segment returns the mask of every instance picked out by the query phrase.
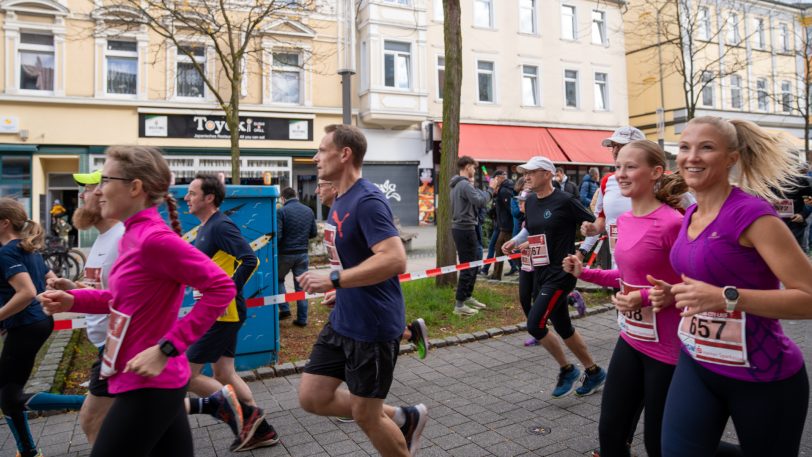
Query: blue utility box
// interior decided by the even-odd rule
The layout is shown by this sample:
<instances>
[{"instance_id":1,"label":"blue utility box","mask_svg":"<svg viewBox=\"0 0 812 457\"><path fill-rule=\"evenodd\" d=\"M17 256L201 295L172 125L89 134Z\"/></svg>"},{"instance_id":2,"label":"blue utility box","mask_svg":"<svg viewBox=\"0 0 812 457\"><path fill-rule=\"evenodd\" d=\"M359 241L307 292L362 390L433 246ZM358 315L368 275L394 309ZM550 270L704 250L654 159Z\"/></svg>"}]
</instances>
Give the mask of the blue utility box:
<instances>
[{"instance_id":1,"label":"blue utility box","mask_svg":"<svg viewBox=\"0 0 812 457\"><path fill-rule=\"evenodd\" d=\"M277 249L276 232L277 228L276 207L279 191L277 186L226 185L226 197L220 208L240 229L244 237L251 245L259 261L258 268L243 289L243 296L247 299L278 294ZM246 370L273 364L277 361L280 345L278 311L278 305L247 308L247 318L240 332L238 340L237 355L235 362L237 370ZM183 199L188 190L188 185L171 186L170 191L178 202L178 213L185 239L191 242L196 236L200 221L194 216L188 213L188 207ZM195 303L191 288L187 288L182 307L191 307ZM168 220L165 205L160 212Z\"/></svg>"}]
</instances>

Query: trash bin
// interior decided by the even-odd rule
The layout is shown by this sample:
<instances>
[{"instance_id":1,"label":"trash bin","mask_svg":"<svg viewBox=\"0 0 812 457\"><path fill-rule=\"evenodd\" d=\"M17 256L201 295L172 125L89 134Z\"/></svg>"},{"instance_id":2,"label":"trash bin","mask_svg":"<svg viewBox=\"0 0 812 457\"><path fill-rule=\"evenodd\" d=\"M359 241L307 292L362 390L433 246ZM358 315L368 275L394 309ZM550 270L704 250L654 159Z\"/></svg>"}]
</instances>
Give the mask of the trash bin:
<instances>
[{"instance_id":1,"label":"trash bin","mask_svg":"<svg viewBox=\"0 0 812 457\"><path fill-rule=\"evenodd\" d=\"M259 261L258 268L243 289L243 295L246 299L278 294L277 250L276 239L277 220L276 205L279 194L278 186L262 186L226 185L226 197L220 208L222 212L231 218L254 249ZM260 307L248 308L246 321L239 334L235 364L237 370L246 370L273 364L277 361L280 344L279 333L278 304ZM196 217L188 213L188 207L182 198L187 194L188 185L171 186L170 191L178 202L178 211L184 237L191 242L195 238L200 221ZM191 307L194 303L191 288L187 288L182 306ZM162 206L161 212L164 218L168 220L166 207Z\"/></svg>"}]
</instances>

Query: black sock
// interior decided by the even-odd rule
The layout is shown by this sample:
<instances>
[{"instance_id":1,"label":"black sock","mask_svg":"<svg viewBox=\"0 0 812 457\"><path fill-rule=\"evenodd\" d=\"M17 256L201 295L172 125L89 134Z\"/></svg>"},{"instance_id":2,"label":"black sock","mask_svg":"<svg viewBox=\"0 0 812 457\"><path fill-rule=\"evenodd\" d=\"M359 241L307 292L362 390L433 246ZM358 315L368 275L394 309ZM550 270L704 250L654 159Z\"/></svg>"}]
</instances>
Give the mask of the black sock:
<instances>
[{"instance_id":1,"label":"black sock","mask_svg":"<svg viewBox=\"0 0 812 457\"><path fill-rule=\"evenodd\" d=\"M593 375L598 373L600 369L600 367L595 364L591 367L590 367L585 370L588 375Z\"/></svg>"},{"instance_id":2,"label":"black sock","mask_svg":"<svg viewBox=\"0 0 812 457\"><path fill-rule=\"evenodd\" d=\"M200 413L212 415L216 414L216 413L220 406L220 397L214 395L200 399Z\"/></svg>"},{"instance_id":3,"label":"black sock","mask_svg":"<svg viewBox=\"0 0 812 457\"><path fill-rule=\"evenodd\" d=\"M202 398L189 398L189 413L187 413L191 415L194 414L201 414L202 412Z\"/></svg>"},{"instance_id":4,"label":"black sock","mask_svg":"<svg viewBox=\"0 0 812 457\"><path fill-rule=\"evenodd\" d=\"M573 370L574 369L574 365L572 364L568 364L563 367L560 368L561 372L569 372Z\"/></svg>"}]
</instances>

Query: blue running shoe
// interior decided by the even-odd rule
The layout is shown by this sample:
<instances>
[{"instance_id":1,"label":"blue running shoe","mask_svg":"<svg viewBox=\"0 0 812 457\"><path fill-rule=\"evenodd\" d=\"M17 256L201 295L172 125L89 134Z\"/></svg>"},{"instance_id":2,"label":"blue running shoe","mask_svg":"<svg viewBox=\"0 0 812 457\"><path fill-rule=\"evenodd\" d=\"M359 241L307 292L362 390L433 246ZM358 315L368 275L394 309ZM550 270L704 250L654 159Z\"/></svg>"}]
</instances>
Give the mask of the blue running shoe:
<instances>
[{"instance_id":1,"label":"blue running shoe","mask_svg":"<svg viewBox=\"0 0 812 457\"><path fill-rule=\"evenodd\" d=\"M406 418L404 425L400 428L411 456L415 457L419 449L421 435L428 419L427 408L423 403L413 406L407 406L402 408Z\"/></svg>"},{"instance_id":2,"label":"blue running shoe","mask_svg":"<svg viewBox=\"0 0 812 457\"><path fill-rule=\"evenodd\" d=\"M575 388L575 383L580 377L581 373L579 369L573 366L571 370L567 371L561 370L558 376L558 380L555 388L552 394L552 398L560 398L569 395Z\"/></svg>"},{"instance_id":3,"label":"blue running shoe","mask_svg":"<svg viewBox=\"0 0 812 457\"><path fill-rule=\"evenodd\" d=\"M590 395L601 389L606 379L606 374L605 370L599 367L599 369L597 373L591 375L586 372L582 386L577 388L575 392L576 395L581 397Z\"/></svg>"},{"instance_id":4,"label":"blue running shoe","mask_svg":"<svg viewBox=\"0 0 812 457\"><path fill-rule=\"evenodd\" d=\"M573 290L568 297L568 301L572 307L574 306L579 316L583 317L586 312L586 305L582 295L577 290Z\"/></svg>"}]
</instances>

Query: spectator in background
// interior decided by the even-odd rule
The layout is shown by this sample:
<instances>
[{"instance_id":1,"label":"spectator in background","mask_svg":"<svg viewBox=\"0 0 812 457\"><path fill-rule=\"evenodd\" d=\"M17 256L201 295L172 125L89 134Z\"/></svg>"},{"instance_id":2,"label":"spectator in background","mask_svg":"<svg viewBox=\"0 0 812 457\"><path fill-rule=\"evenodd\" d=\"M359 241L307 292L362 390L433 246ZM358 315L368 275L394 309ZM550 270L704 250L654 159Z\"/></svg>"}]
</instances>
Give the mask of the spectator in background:
<instances>
[{"instance_id":1,"label":"spectator in background","mask_svg":"<svg viewBox=\"0 0 812 457\"><path fill-rule=\"evenodd\" d=\"M487 258L492 258L496 253L496 244L500 234L496 203L496 196L498 190L494 194L494 200L487 212L487 217L491 218L491 237L490 235L487 254ZM500 182L506 178L505 172L501 170L496 170L489 180ZM481 274L488 277L491 264L486 264L481 269ZM481 235L482 227L478 227L480 242L482 237ZM484 224L484 217L480 222L480 224ZM482 258L481 254L478 259Z\"/></svg>"},{"instance_id":2,"label":"spectator in background","mask_svg":"<svg viewBox=\"0 0 812 457\"><path fill-rule=\"evenodd\" d=\"M511 202L515 194L512 180L508 179L506 173L502 171L497 171L493 179L497 180L497 186L494 198L494 206L496 214L496 223L494 226L494 232L498 234L494 247L500 246L512 238L514 224L511 212ZM493 274L490 279L501 280L503 269L503 262L499 262L494 264ZM495 248L493 254L489 251L489 257L496 253Z\"/></svg>"},{"instance_id":3,"label":"spectator in background","mask_svg":"<svg viewBox=\"0 0 812 457\"><path fill-rule=\"evenodd\" d=\"M580 200L584 207L589 207L592 201L592 199L599 185L599 173L597 168L591 166L580 187Z\"/></svg>"},{"instance_id":4,"label":"spectator in background","mask_svg":"<svg viewBox=\"0 0 812 457\"><path fill-rule=\"evenodd\" d=\"M297 292L302 290L296 278L308 271L308 251L309 239L317 236L317 230L313 211L298 200L296 191L292 188L288 187L281 190L280 197L283 207L277 211L278 217L278 246L279 294L286 294L284 284L286 275L292 271L294 278L294 288ZM307 315L308 307L307 300L297 300L297 317L292 324L302 327L307 326ZM288 303L281 303L279 314L280 321L291 316L290 308Z\"/></svg>"},{"instance_id":5,"label":"spectator in background","mask_svg":"<svg viewBox=\"0 0 812 457\"><path fill-rule=\"evenodd\" d=\"M568 177L562 167L557 167L554 179L557 183L558 182L561 190L568 193L572 195L576 198L580 198L580 194L577 185L568 179ZM521 190L517 188L517 192L520 192Z\"/></svg>"},{"instance_id":6,"label":"spectator in background","mask_svg":"<svg viewBox=\"0 0 812 457\"><path fill-rule=\"evenodd\" d=\"M807 225L806 219L810 216L804 201L804 196L812 196L812 186L805 175L806 169L804 164L799 170L799 174L793 177L794 187L783 193L782 199L777 207L779 215L790 230L802 249L804 248L804 237Z\"/></svg>"},{"instance_id":7,"label":"spectator in background","mask_svg":"<svg viewBox=\"0 0 812 457\"><path fill-rule=\"evenodd\" d=\"M525 185L525 181L524 177L520 177L515 184L514 191L517 196L511 200L511 212L513 219L513 229L511 237L515 237L520 230L525 220L525 216L519 202L524 202L524 199L519 199L518 196L521 195L524 190ZM521 259L515 259L510 261L511 265L511 270L505 276L510 276L518 272L521 266Z\"/></svg>"}]
</instances>

